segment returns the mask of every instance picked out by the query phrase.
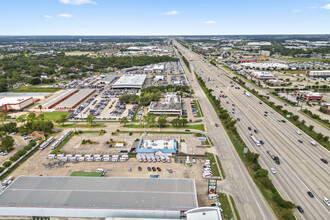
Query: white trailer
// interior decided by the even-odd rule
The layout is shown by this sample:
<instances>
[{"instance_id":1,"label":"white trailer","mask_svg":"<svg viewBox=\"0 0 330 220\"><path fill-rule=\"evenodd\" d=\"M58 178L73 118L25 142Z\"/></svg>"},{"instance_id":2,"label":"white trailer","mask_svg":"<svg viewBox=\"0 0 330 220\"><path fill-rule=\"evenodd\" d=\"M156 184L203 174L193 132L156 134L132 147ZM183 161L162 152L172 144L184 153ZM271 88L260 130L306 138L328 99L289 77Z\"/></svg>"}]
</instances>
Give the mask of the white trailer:
<instances>
[{"instance_id":1,"label":"white trailer","mask_svg":"<svg viewBox=\"0 0 330 220\"><path fill-rule=\"evenodd\" d=\"M80 161L85 161L85 157L81 157L76 160Z\"/></svg>"},{"instance_id":2,"label":"white trailer","mask_svg":"<svg viewBox=\"0 0 330 220\"><path fill-rule=\"evenodd\" d=\"M257 146L260 146L260 144L259 140L258 140L252 135L250 135L251 139L255 142Z\"/></svg>"}]
</instances>

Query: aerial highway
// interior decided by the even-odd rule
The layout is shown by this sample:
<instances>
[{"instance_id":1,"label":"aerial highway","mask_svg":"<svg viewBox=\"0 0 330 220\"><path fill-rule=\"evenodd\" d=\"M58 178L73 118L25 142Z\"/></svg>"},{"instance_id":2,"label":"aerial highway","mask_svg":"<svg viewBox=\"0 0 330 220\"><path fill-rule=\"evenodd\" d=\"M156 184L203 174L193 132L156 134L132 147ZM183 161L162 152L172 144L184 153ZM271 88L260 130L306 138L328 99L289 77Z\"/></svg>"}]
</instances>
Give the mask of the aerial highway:
<instances>
[{"instance_id":1,"label":"aerial highway","mask_svg":"<svg viewBox=\"0 0 330 220\"><path fill-rule=\"evenodd\" d=\"M271 168L275 169L275 174L269 173L270 177L283 198L291 201L300 206L304 209L304 214L300 213L296 210L294 213L297 219L329 219L330 215L330 208L322 201L323 197L330 198L330 191L329 187L330 173L329 165L322 162L321 157L329 160L330 156L328 150L318 144L314 147L310 143L312 140L309 136L297 129L294 125L287 121L280 115L253 95L248 96L243 92L244 88L237 89L240 86L232 82L223 71L205 61L197 54L176 43L176 45L190 63L195 72L203 78L209 88L214 89L214 94L219 98L221 94L225 94L227 98L220 98L222 105L230 112L231 116L237 120L237 125L238 131L249 148L251 150L260 154L259 161L262 167L268 170ZM280 158L280 164L276 164L267 151ZM262 141L265 144L256 145L255 141L251 138L251 134L257 139ZM306 192L311 191L315 197L311 198Z\"/></svg>"},{"instance_id":2,"label":"aerial highway","mask_svg":"<svg viewBox=\"0 0 330 220\"><path fill-rule=\"evenodd\" d=\"M218 184L218 191L225 192L232 195L240 215L242 219L276 219L276 217L272 210L253 181L238 155L235 149L221 124L219 119L211 104L200 87L194 75L193 74L186 74L188 80L193 88L195 97L197 97L204 114L204 118L207 134L211 139L215 146L219 157L226 174L226 179ZM183 66L186 73L190 71L184 66ZM214 127L215 122L219 124L219 127Z\"/></svg>"}]
</instances>

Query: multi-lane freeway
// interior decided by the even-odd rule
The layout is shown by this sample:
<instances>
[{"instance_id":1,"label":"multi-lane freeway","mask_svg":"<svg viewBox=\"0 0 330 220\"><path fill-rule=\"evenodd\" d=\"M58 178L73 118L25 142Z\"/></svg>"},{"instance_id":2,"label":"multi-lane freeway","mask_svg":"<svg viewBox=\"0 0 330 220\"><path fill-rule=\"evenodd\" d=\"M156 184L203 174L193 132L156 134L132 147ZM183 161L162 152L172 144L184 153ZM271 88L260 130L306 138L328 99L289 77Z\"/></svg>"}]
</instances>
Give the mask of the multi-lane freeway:
<instances>
[{"instance_id":1,"label":"multi-lane freeway","mask_svg":"<svg viewBox=\"0 0 330 220\"><path fill-rule=\"evenodd\" d=\"M213 89L216 96L220 97L221 94L225 94L228 98L220 98L223 106L227 109L234 118L239 118L237 125L238 131L249 148L251 150L260 154L259 161L262 167L266 169L275 168L276 174L269 174L274 184L284 199L290 200L304 209L304 214L295 211L295 216L299 219L330 219L330 208L322 201L323 197L330 198L330 170L329 165L322 162L320 158L330 159L329 151L320 145L314 146L310 144L311 138L304 133L298 134L295 126L289 122L283 123L284 118L265 104L260 104L259 99L252 95L248 96L243 93L244 89L234 83L228 78L224 72L206 62L197 54L183 47L177 43L176 45L189 61L194 71L203 78L209 88ZM268 151L279 157L281 162L278 166L267 152ZM265 143L257 146L250 136L252 135L257 139L261 140ZM306 192L311 191L315 197L311 198Z\"/></svg>"},{"instance_id":2,"label":"multi-lane freeway","mask_svg":"<svg viewBox=\"0 0 330 220\"><path fill-rule=\"evenodd\" d=\"M226 179L218 184L218 190L232 195L240 215L242 219L276 219L275 215L265 200L245 168L236 151L220 122L218 117L211 104L200 87L194 75L192 74L185 74L190 83L194 92L194 96L198 99L203 111L204 115L205 129L206 127L207 134L211 139L215 146L216 150L226 174ZM190 73L184 65L185 73ZM215 123L219 124L219 127L214 127Z\"/></svg>"}]
</instances>

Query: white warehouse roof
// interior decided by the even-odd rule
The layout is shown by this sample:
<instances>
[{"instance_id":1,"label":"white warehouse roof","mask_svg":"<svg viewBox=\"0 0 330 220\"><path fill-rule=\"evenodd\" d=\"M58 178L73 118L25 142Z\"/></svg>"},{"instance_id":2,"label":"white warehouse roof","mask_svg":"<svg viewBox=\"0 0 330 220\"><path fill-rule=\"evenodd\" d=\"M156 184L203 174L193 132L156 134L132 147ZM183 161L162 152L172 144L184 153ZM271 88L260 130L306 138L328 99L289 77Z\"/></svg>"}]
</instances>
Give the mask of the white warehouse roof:
<instances>
[{"instance_id":1,"label":"white warehouse roof","mask_svg":"<svg viewBox=\"0 0 330 220\"><path fill-rule=\"evenodd\" d=\"M140 89L142 88L147 76L148 75L142 74L143 75L138 74L132 75L134 74L126 74L122 76L112 85L112 88L136 88Z\"/></svg>"},{"instance_id":2,"label":"white warehouse roof","mask_svg":"<svg viewBox=\"0 0 330 220\"><path fill-rule=\"evenodd\" d=\"M34 176L20 176L7 188L0 195L0 212L2 216L42 216L65 217L140 217L156 217L161 218L167 216L177 217L181 212L198 207L196 190L194 179L172 179L132 178L62 177Z\"/></svg>"}]
</instances>

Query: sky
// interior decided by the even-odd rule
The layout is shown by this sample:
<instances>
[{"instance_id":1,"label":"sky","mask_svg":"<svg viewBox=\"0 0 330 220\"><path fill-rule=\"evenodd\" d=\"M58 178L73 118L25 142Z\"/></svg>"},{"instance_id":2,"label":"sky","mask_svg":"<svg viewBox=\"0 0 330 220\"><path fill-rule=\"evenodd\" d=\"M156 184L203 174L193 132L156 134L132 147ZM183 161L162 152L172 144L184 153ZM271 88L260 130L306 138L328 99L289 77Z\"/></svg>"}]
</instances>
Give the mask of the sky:
<instances>
[{"instance_id":1,"label":"sky","mask_svg":"<svg viewBox=\"0 0 330 220\"><path fill-rule=\"evenodd\" d=\"M330 34L330 0L0 0L0 35L224 35L247 34Z\"/></svg>"}]
</instances>

